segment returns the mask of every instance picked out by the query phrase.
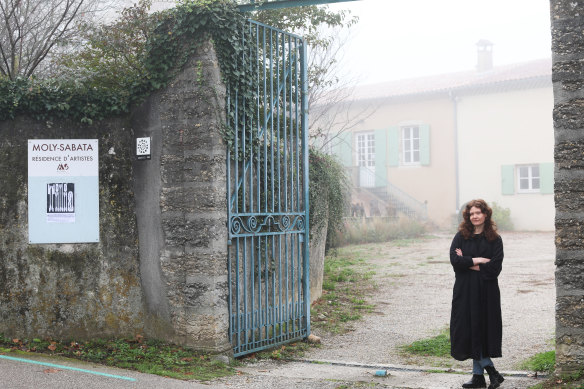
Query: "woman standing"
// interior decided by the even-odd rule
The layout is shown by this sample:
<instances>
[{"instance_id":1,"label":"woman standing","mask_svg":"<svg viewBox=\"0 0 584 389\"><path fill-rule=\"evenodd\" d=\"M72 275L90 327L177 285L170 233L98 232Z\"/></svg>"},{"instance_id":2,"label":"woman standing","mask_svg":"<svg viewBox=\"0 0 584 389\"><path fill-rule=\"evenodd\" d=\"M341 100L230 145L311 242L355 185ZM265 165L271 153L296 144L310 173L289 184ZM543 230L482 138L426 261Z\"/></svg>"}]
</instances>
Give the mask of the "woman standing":
<instances>
[{"instance_id":1,"label":"woman standing","mask_svg":"<svg viewBox=\"0 0 584 389\"><path fill-rule=\"evenodd\" d=\"M503 242L492 219L492 210L483 199L468 201L463 212L463 220L450 246L450 259L455 275L450 326L451 348L451 356L459 361L473 358L473 375L471 380L463 384L462 388L480 388L487 387L483 372L486 368L490 381L489 389L495 389L505 380L496 370L491 358L501 357L502 329L500 294L497 277L501 273L503 257Z\"/></svg>"}]
</instances>

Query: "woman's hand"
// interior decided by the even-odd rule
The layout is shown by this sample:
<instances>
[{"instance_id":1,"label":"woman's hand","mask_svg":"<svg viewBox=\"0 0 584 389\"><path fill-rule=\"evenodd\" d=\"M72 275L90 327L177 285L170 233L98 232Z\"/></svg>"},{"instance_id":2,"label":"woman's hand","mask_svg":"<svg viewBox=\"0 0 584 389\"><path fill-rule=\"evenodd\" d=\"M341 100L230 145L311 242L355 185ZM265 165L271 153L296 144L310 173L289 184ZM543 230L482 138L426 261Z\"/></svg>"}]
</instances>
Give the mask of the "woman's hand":
<instances>
[{"instance_id":1,"label":"woman's hand","mask_svg":"<svg viewBox=\"0 0 584 389\"><path fill-rule=\"evenodd\" d=\"M479 257L474 257L473 259L473 263L474 265L485 264L491 261L489 258Z\"/></svg>"},{"instance_id":2,"label":"woman's hand","mask_svg":"<svg viewBox=\"0 0 584 389\"><path fill-rule=\"evenodd\" d=\"M480 269L479 265L481 264L485 264L491 261L489 258L480 257L471 258L473 259L473 266L469 268L470 270L479 271L480 271ZM456 248L455 251L458 256L463 256L462 250L460 248Z\"/></svg>"}]
</instances>

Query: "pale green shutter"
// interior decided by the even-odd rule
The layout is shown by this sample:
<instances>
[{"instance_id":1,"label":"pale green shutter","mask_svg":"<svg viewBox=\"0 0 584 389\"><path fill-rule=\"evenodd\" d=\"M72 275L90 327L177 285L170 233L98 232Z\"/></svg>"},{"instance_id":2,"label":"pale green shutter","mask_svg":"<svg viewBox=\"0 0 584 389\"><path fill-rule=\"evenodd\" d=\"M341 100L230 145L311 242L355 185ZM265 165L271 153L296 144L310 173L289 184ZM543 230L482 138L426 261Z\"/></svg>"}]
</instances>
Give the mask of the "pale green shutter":
<instances>
[{"instance_id":1,"label":"pale green shutter","mask_svg":"<svg viewBox=\"0 0 584 389\"><path fill-rule=\"evenodd\" d=\"M347 167L353 166L352 149L352 132L344 132L338 135L335 141L335 146L333 147L333 151L343 165Z\"/></svg>"},{"instance_id":2,"label":"pale green shutter","mask_svg":"<svg viewBox=\"0 0 584 389\"><path fill-rule=\"evenodd\" d=\"M387 130L384 129L380 130L375 130L374 135L375 133L375 186L380 187L387 186Z\"/></svg>"},{"instance_id":3,"label":"pale green shutter","mask_svg":"<svg viewBox=\"0 0 584 389\"><path fill-rule=\"evenodd\" d=\"M545 194L554 194L554 163L539 163L540 181L540 193Z\"/></svg>"},{"instance_id":4,"label":"pale green shutter","mask_svg":"<svg viewBox=\"0 0 584 389\"><path fill-rule=\"evenodd\" d=\"M419 125L420 137L420 164L425 166L430 165L430 129L429 125Z\"/></svg>"},{"instance_id":5,"label":"pale green shutter","mask_svg":"<svg viewBox=\"0 0 584 389\"><path fill-rule=\"evenodd\" d=\"M388 165L391 167L395 167L399 166L399 138L400 140L399 133L399 127L393 126L388 129L387 136L388 134L388 150L387 155Z\"/></svg>"},{"instance_id":6,"label":"pale green shutter","mask_svg":"<svg viewBox=\"0 0 584 389\"><path fill-rule=\"evenodd\" d=\"M502 182L501 180L502 192L503 195L513 195L515 192L514 172L515 166L513 165L501 165L501 174Z\"/></svg>"}]
</instances>

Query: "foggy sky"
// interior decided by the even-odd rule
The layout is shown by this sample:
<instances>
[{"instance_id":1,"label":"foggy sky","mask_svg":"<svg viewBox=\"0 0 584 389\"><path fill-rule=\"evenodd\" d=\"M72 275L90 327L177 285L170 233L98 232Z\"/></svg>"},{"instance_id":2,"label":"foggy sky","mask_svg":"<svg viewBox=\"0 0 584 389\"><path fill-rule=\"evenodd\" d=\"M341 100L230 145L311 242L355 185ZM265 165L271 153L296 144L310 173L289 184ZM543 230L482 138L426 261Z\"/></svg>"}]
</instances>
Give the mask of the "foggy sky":
<instances>
[{"instance_id":1,"label":"foggy sky","mask_svg":"<svg viewBox=\"0 0 584 389\"><path fill-rule=\"evenodd\" d=\"M361 0L329 5L332 10L349 9L360 18L360 22L350 32L351 40L346 46L346 67L349 74L361 74L359 83L369 83L473 69L476 64L476 43L481 39L490 40L493 44L494 66L551 57L551 38L548 0L491 0L487 1L469 0Z\"/></svg>"}]
</instances>

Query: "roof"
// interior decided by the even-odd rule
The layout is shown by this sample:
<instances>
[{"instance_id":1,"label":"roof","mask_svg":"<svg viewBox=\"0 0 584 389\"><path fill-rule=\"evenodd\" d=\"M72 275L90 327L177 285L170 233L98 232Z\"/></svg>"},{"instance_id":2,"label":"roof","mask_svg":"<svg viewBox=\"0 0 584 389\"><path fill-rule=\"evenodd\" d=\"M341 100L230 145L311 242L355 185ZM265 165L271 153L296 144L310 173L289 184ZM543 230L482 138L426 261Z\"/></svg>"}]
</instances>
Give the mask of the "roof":
<instances>
[{"instance_id":1,"label":"roof","mask_svg":"<svg viewBox=\"0 0 584 389\"><path fill-rule=\"evenodd\" d=\"M495 67L491 70L482 72L474 71L467 71L435 75L373 84L356 86L352 97L356 100L387 98L412 97L423 95L450 93L448 92L475 93L497 90L520 89L551 86L552 64L551 58L537 60Z\"/></svg>"}]
</instances>

